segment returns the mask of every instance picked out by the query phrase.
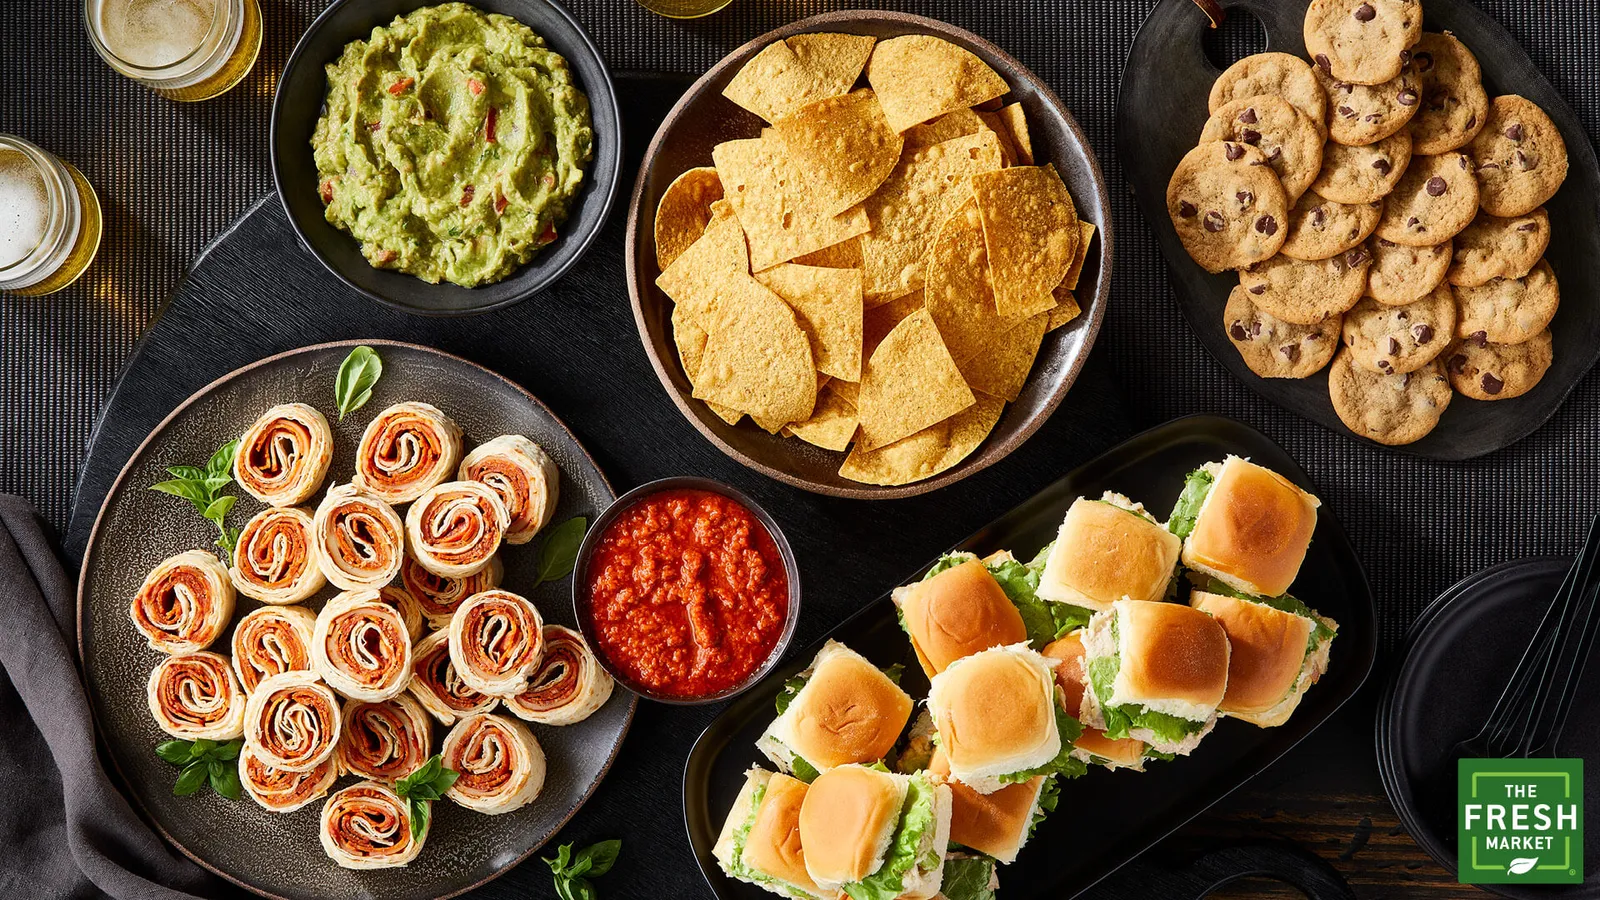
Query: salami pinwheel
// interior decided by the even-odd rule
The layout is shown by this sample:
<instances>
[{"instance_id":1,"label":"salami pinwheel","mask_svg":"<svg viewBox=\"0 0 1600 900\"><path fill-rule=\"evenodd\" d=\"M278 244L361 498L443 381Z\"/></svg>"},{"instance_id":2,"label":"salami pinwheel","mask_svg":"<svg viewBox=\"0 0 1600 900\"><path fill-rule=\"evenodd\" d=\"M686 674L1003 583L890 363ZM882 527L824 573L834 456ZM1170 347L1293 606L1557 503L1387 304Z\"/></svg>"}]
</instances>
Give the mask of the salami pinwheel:
<instances>
[{"instance_id":1,"label":"salami pinwheel","mask_svg":"<svg viewBox=\"0 0 1600 900\"><path fill-rule=\"evenodd\" d=\"M325 796L338 777L336 764L331 758L305 772L294 772L274 767L261 759L257 747L247 743L241 751L238 762L239 779L245 790L258 804L270 812L289 813Z\"/></svg>"},{"instance_id":2,"label":"salami pinwheel","mask_svg":"<svg viewBox=\"0 0 1600 900\"><path fill-rule=\"evenodd\" d=\"M246 697L226 657L208 651L164 658L152 671L147 684L147 700L150 712L156 723L164 732L178 739L225 741L238 737L243 733Z\"/></svg>"},{"instance_id":3,"label":"salami pinwheel","mask_svg":"<svg viewBox=\"0 0 1600 900\"><path fill-rule=\"evenodd\" d=\"M170 654L186 654L206 649L218 638L230 622L235 606L235 593L226 570L212 553L201 550L190 550L162 561L146 577L130 605L130 616L134 624L145 636L153 649Z\"/></svg>"},{"instance_id":4,"label":"salami pinwheel","mask_svg":"<svg viewBox=\"0 0 1600 900\"><path fill-rule=\"evenodd\" d=\"M488 567L501 545L509 519L505 505L495 491L483 483L471 481L446 482L429 490L408 508L405 521L406 535L413 557L427 570L443 577L464 578Z\"/></svg>"},{"instance_id":5,"label":"salami pinwheel","mask_svg":"<svg viewBox=\"0 0 1600 900\"><path fill-rule=\"evenodd\" d=\"M298 606L264 606L242 617L235 628L232 640L233 666L245 693L253 693L261 681L271 676L290 671L308 671L312 669L311 645L317 616L311 610Z\"/></svg>"},{"instance_id":6,"label":"salami pinwheel","mask_svg":"<svg viewBox=\"0 0 1600 900\"><path fill-rule=\"evenodd\" d=\"M475 691L461 680L450 659L447 632L441 631L427 636L415 648L413 659L413 677L408 690L430 714L444 725L452 725L461 717L492 711L499 702L498 698Z\"/></svg>"},{"instance_id":7,"label":"salami pinwheel","mask_svg":"<svg viewBox=\"0 0 1600 900\"><path fill-rule=\"evenodd\" d=\"M354 483L331 487L314 516L315 546L318 564L327 579L342 590L378 589L390 583L398 575L405 552L405 529L398 513L382 500L364 493Z\"/></svg>"},{"instance_id":8,"label":"salami pinwheel","mask_svg":"<svg viewBox=\"0 0 1600 900\"><path fill-rule=\"evenodd\" d=\"M409 632L399 611L385 603L377 591L345 592L328 601L318 616L312 642L313 668L326 683L339 693L352 699L375 702L391 698L403 691L411 676L412 646Z\"/></svg>"},{"instance_id":9,"label":"salami pinwheel","mask_svg":"<svg viewBox=\"0 0 1600 900\"><path fill-rule=\"evenodd\" d=\"M244 595L268 604L293 604L311 597L327 583L317 559L313 517L302 509L269 507L248 520L241 530L232 555L232 567L228 573L234 587Z\"/></svg>"},{"instance_id":10,"label":"salami pinwheel","mask_svg":"<svg viewBox=\"0 0 1600 900\"><path fill-rule=\"evenodd\" d=\"M500 715L480 714L461 719L445 737L442 753L444 766L457 772L459 777L445 794L451 801L489 816L509 813L532 802L542 790L546 773L545 754L531 731L521 722Z\"/></svg>"},{"instance_id":11,"label":"salami pinwheel","mask_svg":"<svg viewBox=\"0 0 1600 900\"><path fill-rule=\"evenodd\" d=\"M408 554L401 567L401 584L416 601L429 628L442 629L447 627L457 608L468 596L500 586L503 576L503 566L498 556L491 559L490 564L475 574L462 578L447 578L430 572Z\"/></svg>"},{"instance_id":12,"label":"salami pinwheel","mask_svg":"<svg viewBox=\"0 0 1600 900\"><path fill-rule=\"evenodd\" d=\"M437 408L425 403L406 402L389 407L369 423L357 447L354 481L362 490L390 504L399 505L411 502L450 477L456 471L462 452L462 430Z\"/></svg>"},{"instance_id":13,"label":"salami pinwheel","mask_svg":"<svg viewBox=\"0 0 1600 900\"><path fill-rule=\"evenodd\" d=\"M412 834L411 819L407 804L391 787L377 782L365 781L340 790L327 799L322 811L320 838L325 852L339 866L349 869L372 869L403 866L415 859L424 845L431 823L431 815L415 838Z\"/></svg>"},{"instance_id":14,"label":"salami pinwheel","mask_svg":"<svg viewBox=\"0 0 1600 900\"><path fill-rule=\"evenodd\" d=\"M234 478L244 490L262 502L274 507L286 507L300 504L315 494L325 478L333 453L332 432L324 415L306 404L292 403L270 408L248 429L239 442L233 465Z\"/></svg>"},{"instance_id":15,"label":"salami pinwheel","mask_svg":"<svg viewBox=\"0 0 1600 900\"><path fill-rule=\"evenodd\" d=\"M344 704L341 738L336 753L340 773L391 784L422 766L431 754L432 726L427 714L412 696L403 693L389 700L376 703L350 700Z\"/></svg>"},{"instance_id":16,"label":"salami pinwheel","mask_svg":"<svg viewBox=\"0 0 1600 900\"><path fill-rule=\"evenodd\" d=\"M247 744L253 746L260 761L273 768L291 772L307 772L332 759L340 738L342 723L339 699L313 672L291 671L265 678L250 696L244 715L244 734Z\"/></svg>"},{"instance_id":17,"label":"salami pinwheel","mask_svg":"<svg viewBox=\"0 0 1600 900\"><path fill-rule=\"evenodd\" d=\"M537 668L543 651L542 618L532 603L521 595L496 589L477 594L467 599L456 612L449 627L449 655L455 670L467 686L481 693L501 697L518 694L526 689L529 678Z\"/></svg>"},{"instance_id":18,"label":"salami pinwheel","mask_svg":"<svg viewBox=\"0 0 1600 900\"><path fill-rule=\"evenodd\" d=\"M458 478L483 483L493 489L506 507L509 517L504 540L510 544L526 544L549 522L559 498L559 471L553 459L540 447L528 438L518 435L503 435L486 442L467 454L462 463Z\"/></svg>"},{"instance_id":19,"label":"salami pinwheel","mask_svg":"<svg viewBox=\"0 0 1600 900\"><path fill-rule=\"evenodd\" d=\"M548 725L570 725L586 719L605 704L613 690L613 679L603 669L579 633L560 625L545 625L542 630L543 650L540 664L523 692L504 699L508 711L527 721Z\"/></svg>"}]
</instances>

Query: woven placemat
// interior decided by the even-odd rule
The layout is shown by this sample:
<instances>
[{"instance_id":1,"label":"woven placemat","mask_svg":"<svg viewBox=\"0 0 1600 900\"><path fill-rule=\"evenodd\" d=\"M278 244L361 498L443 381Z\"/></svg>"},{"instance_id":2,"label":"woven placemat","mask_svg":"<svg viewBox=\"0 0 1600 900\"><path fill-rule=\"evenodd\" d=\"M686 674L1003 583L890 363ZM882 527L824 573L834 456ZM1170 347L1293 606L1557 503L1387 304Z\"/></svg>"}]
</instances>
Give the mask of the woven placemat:
<instances>
[{"instance_id":1,"label":"woven placemat","mask_svg":"<svg viewBox=\"0 0 1600 900\"><path fill-rule=\"evenodd\" d=\"M223 98L196 105L172 103L113 73L95 55L69 3L0 3L0 130L33 140L79 166L96 186L106 211L106 233L100 257L79 286L43 300L0 295L0 491L21 493L60 525L67 518L76 471L99 409L120 367L193 256L271 187L265 140L274 79L300 33L323 5L313 0L263 0L266 34L259 65L242 85ZM1150 3L932 1L873 4L942 18L993 40L1045 78L1068 104L1101 154L1119 233L1113 301L1100 339L1139 419L1148 424L1193 411L1233 415L1261 428L1301 460L1352 534L1378 593L1384 642L1392 646L1415 613L1442 588L1469 572L1508 558L1571 550L1579 541L1583 522L1600 507L1600 492L1585 489L1600 473L1600 381L1588 378L1549 425L1517 446L1487 458L1459 464L1430 463L1355 444L1257 400L1206 355L1179 317L1154 240L1135 210L1112 151L1116 93L1123 57ZM626 0L583 0L570 4L614 68L695 73L754 35L789 20L851 4L741 0L706 21L674 22L655 17ZM1487 0L1481 5L1509 28L1582 116L1591 135L1600 130L1600 72L1583 63L1600 57L1600 31L1588 26L1600 9L1593 0L1553 8L1511 0ZM1235 17L1217 43L1235 54L1251 44L1250 28Z\"/></svg>"}]
</instances>

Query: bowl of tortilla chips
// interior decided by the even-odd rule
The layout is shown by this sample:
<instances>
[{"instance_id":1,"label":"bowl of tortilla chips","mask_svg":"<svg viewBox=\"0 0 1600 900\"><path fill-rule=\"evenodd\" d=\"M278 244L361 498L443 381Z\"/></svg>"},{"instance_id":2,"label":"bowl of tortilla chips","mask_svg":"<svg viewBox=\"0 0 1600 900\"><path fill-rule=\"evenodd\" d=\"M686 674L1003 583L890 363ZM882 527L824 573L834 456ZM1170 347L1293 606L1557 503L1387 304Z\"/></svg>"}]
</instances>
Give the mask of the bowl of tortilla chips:
<instances>
[{"instance_id":1,"label":"bowl of tortilla chips","mask_svg":"<svg viewBox=\"0 0 1600 900\"><path fill-rule=\"evenodd\" d=\"M730 457L781 481L815 492L857 498L893 498L923 493L961 479L1002 459L1048 419L1075 380L1101 324L1112 272L1109 203L1093 150L1059 99L1020 63L975 35L935 20L887 11L846 11L808 18L770 33L733 52L699 79L668 114L647 150L629 209L626 258L634 313L647 352L668 395L699 430Z\"/></svg>"}]
</instances>

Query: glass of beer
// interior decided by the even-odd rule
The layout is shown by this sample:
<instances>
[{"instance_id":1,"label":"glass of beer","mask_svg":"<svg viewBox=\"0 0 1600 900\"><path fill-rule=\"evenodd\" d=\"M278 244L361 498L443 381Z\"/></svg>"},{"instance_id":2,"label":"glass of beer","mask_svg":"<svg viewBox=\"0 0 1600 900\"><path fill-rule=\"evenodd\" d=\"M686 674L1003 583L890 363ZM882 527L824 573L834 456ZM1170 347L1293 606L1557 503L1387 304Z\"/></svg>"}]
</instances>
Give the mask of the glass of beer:
<instances>
[{"instance_id":1,"label":"glass of beer","mask_svg":"<svg viewBox=\"0 0 1600 900\"><path fill-rule=\"evenodd\" d=\"M261 16L257 0L84 0L85 27L97 52L113 69L169 98L182 101L198 101L217 96L233 87L250 71L258 55L262 39Z\"/></svg>"},{"instance_id":2,"label":"glass of beer","mask_svg":"<svg viewBox=\"0 0 1600 900\"><path fill-rule=\"evenodd\" d=\"M706 16L719 11L728 6L731 0L636 0L643 8L668 18L679 19L691 19Z\"/></svg>"},{"instance_id":3,"label":"glass of beer","mask_svg":"<svg viewBox=\"0 0 1600 900\"><path fill-rule=\"evenodd\" d=\"M0 134L0 290L32 296L54 293L75 282L94 259L100 243L102 225L100 205L92 187L77 169L22 138Z\"/></svg>"}]
</instances>

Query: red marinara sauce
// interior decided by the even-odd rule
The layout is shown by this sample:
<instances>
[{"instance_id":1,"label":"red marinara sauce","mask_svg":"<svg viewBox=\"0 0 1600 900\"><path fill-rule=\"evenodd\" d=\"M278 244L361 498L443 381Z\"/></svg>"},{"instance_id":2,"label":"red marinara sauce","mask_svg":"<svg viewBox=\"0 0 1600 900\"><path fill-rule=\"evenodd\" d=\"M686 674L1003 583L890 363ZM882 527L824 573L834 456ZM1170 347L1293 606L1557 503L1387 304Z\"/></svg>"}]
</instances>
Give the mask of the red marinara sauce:
<instances>
[{"instance_id":1,"label":"red marinara sauce","mask_svg":"<svg viewBox=\"0 0 1600 900\"><path fill-rule=\"evenodd\" d=\"M781 637L788 613L789 579L777 543L751 511L731 498L705 490L671 489L643 498L612 521L601 535L588 566L588 612L599 649L616 668L639 687L662 696L686 698L710 696L742 683L769 658Z\"/></svg>"}]
</instances>

